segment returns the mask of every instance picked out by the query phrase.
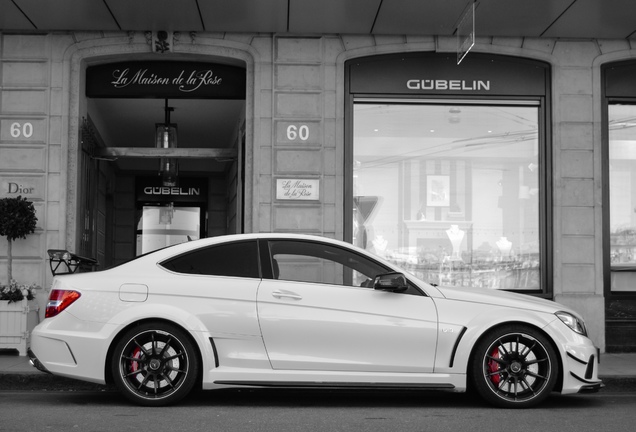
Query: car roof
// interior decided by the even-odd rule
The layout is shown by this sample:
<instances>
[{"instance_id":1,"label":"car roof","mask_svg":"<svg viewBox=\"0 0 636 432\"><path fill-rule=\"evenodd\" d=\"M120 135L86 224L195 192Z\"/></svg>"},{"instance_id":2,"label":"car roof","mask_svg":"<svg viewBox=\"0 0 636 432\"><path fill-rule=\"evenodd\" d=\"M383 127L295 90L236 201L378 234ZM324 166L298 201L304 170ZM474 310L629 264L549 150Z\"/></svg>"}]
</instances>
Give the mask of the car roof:
<instances>
[{"instance_id":1,"label":"car roof","mask_svg":"<svg viewBox=\"0 0 636 432\"><path fill-rule=\"evenodd\" d=\"M353 249L365 253L363 250L349 243L331 238L315 235L307 234L285 233L248 233L246 234L235 234L210 237L178 244L154 251L148 253L139 257L135 260L146 260L154 262L158 262L179 254L203 247L224 243L261 239L289 239L311 241L317 241L337 246L345 247L349 249Z\"/></svg>"}]
</instances>

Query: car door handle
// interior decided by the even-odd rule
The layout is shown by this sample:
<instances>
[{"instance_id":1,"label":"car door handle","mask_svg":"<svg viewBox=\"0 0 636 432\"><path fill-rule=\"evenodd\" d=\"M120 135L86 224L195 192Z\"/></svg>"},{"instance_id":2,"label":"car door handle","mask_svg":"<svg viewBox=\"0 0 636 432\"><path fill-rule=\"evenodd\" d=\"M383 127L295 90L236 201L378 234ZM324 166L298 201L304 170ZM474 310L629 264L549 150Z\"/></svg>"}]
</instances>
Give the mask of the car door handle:
<instances>
[{"instance_id":1,"label":"car door handle","mask_svg":"<svg viewBox=\"0 0 636 432\"><path fill-rule=\"evenodd\" d=\"M283 291L277 290L272 292L272 296L276 298L288 298L296 300L301 300L302 298L303 297L295 293L288 291Z\"/></svg>"}]
</instances>

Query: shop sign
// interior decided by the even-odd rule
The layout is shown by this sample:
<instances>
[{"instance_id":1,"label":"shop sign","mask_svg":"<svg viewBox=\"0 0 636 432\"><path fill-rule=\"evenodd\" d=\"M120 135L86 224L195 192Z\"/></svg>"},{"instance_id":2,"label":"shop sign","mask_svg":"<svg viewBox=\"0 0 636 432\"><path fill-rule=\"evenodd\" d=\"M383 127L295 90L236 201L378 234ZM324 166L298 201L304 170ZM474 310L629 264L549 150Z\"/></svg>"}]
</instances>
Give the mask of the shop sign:
<instances>
[{"instance_id":1,"label":"shop sign","mask_svg":"<svg viewBox=\"0 0 636 432\"><path fill-rule=\"evenodd\" d=\"M319 180L315 179L277 179L276 188L276 198L280 200L319 200Z\"/></svg>"},{"instance_id":2,"label":"shop sign","mask_svg":"<svg viewBox=\"0 0 636 432\"><path fill-rule=\"evenodd\" d=\"M396 55L382 55L351 60L347 62L349 73L349 93L366 95L456 95L505 96L547 96L549 79L549 64L538 61L499 55L486 55L474 53L464 59L460 65L456 65L456 57L430 53L407 53Z\"/></svg>"},{"instance_id":3,"label":"shop sign","mask_svg":"<svg viewBox=\"0 0 636 432\"><path fill-rule=\"evenodd\" d=\"M134 61L99 65L88 67L86 74L86 97L146 97L150 94L154 97L176 99L180 98L233 99L245 99L245 69L239 67L220 64L193 62Z\"/></svg>"},{"instance_id":4,"label":"shop sign","mask_svg":"<svg viewBox=\"0 0 636 432\"><path fill-rule=\"evenodd\" d=\"M205 179L179 178L179 184L176 186L162 186L160 178L140 178L137 180L136 191L137 201L150 202L202 202L207 201L207 183Z\"/></svg>"},{"instance_id":5,"label":"shop sign","mask_svg":"<svg viewBox=\"0 0 636 432\"><path fill-rule=\"evenodd\" d=\"M190 187L186 188L178 187L156 186L147 186L143 188L144 195L159 195L182 196L201 196L201 189L197 187Z\"/></svg>"},{"instance_id":6,"label":"shop sign","mask_svg":"<svg viewBox=\"0 0 636 432\"><path fill-rule=\"evenodd\" d=\"M43 184L43 178L30 178L26 177L22 178L14 177L9 178L2 178L0 181L1 188L0 197L15 197L20 196L31 199L36 198L42 198Z\"/></svg>"},{"instance_id":7,"label":"shop sign","mask_svg":"<svg viewBox=\"0 0 636 432\"><path fill-rule=\"evenodd\" d=\"M455 80L439 79L435 80L431 79L412 79L407 81L407 88L414 90L439 90L462 91L471 91L475 90L480 91L490 91L490 80L475 80L471 81L461 80Z\"/></svg>"}]
</instances>

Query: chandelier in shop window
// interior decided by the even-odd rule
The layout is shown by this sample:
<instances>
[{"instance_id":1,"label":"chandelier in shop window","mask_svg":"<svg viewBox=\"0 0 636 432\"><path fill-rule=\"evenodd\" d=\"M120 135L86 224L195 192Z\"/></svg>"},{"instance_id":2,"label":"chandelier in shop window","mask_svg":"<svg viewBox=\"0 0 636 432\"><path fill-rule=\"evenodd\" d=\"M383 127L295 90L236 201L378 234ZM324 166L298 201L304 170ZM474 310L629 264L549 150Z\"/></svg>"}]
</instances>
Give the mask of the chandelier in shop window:
<instances>
[{"instance_id":1,"label":"chandelier in shop window","mask_svg":"<svg viewBox=\"0 0 636 432\"><path fill-rule=\"evenodd\" d=\"M174 110L174 108L168 106L168 98L165 101L165 118L164 123L157 123L155 136L156 148L168 149L168 148L177 148L177 125L170 123L170 112ZM177 158L167 157L162 157L160 160L159 175L161 176L163 186L177 186L178 172L178 162Z\"/></svg>"}]
</instances>

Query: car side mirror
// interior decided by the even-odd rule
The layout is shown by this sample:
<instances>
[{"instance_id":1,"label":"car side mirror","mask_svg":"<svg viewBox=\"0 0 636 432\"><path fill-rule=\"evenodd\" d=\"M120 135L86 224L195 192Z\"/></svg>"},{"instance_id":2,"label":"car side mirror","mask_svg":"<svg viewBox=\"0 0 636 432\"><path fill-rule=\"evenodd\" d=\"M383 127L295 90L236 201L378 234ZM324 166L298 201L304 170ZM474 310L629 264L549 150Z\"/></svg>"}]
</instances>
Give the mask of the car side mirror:
<instances>
[{"instance_id":1,"label":"car side mirror","mask_svg":"<svg viewBox=\"0 0 636 432\"><path fill-rule=\"evenodd\" d=\"M406 291L408 287L406 277L401 273L394 272L394 273L381 274L375 277L374 284L374 289L378 290L394 292L402 292Z\"/></svg>"}]
</instances>

